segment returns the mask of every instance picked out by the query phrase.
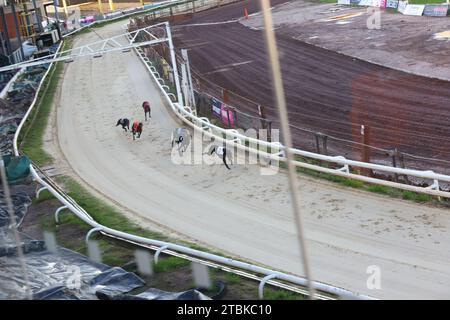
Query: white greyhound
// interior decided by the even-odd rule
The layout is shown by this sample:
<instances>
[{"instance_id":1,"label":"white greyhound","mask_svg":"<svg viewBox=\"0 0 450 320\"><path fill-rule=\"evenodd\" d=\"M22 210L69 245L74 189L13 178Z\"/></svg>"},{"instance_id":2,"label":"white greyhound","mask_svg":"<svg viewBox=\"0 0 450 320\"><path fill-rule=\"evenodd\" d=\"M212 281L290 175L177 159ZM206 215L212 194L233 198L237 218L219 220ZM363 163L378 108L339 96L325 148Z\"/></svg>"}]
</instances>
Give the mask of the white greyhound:
<instances>
[{"instance_id":1,"label":"white greyhound","mask_svg":"<svg viewBox=\"0 0 450 320\"><path fill-rule=\"evenodd\" d=\"M228 165L226 160L228 159L231 164L232 162L232 157L230 153L228 152L227 151L226 147L216 145L212 145L209 149L207 153L207 154L211 155L214 153L216 153L222 160L227 169L230 170L230 168Z\"/></svg>"},{"instance_id":2,"label":"white greyhound","mask_svg":"<svg viewBox=\"0 0 450 320\"><path fill-rule=\"evenodd\" d=\"M176 128L172 131L171 140L172 149L175 143L177 144L177 150L179 151L180 155L187 150L188 145L189 146L191 138L190 133L186 128L182 127L180 128Z\"/></svg>"}]
</instances>

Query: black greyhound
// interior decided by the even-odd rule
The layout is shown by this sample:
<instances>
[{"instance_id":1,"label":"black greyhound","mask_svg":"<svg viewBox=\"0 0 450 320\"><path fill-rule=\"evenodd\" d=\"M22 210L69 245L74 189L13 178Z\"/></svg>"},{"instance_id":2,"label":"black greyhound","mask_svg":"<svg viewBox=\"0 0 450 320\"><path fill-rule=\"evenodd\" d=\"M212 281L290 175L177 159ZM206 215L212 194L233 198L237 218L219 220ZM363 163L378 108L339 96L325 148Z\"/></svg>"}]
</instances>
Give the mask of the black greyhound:
<instances>
[{"instance_id":1,"label":"black greyhound","mask_svg":"<svg viewBox=\"0 0 450 320\"><path fill-rule=\"evenodd\" d=\"M129 131L130 130L129 126L130 122L129 119L125 118L122 118L118 120L116 126L121 125L123 129L124 129L126 133L128 128Z\"/></svg>"}]
</instances>

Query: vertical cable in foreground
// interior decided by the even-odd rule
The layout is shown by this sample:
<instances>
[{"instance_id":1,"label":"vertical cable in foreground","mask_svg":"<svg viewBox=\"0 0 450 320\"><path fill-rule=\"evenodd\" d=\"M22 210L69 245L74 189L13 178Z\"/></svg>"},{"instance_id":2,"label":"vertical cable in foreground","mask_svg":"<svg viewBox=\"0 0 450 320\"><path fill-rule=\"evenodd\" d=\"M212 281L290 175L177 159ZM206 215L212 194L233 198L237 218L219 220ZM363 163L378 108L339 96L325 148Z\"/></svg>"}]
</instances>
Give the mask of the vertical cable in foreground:
<instances>
[{"instance_id":1,"label":"vertical cable in foreground","mask_svg":"<svg viewBox=\"0 0 450 320\"><path fill-rule=\"evenodd\" d=\"M17 221L15 215L9 187L7 179L5 167L1 152L0 152L0 174L2 182L3 192L5 201L10 218L10 227L13 232L17 248L17 255L20 262L21 267L23 275L25 286L25 293L27 299L32 299L31 289L29 285L29 281L25 259L22 247L22 242L19 233L17 229Z\"/></svg>"},{"instance_id":2,"label":"vertical cable in foreground","mask_svg":"<svg viewBox=\"0 0 450 320\"><path fill-rule=\"evenodd\" d=\"M285 155L288 168L288 177L292 200L294 217L299 245L300 252L302 259L309 292L309 298L314 300L315 292L311 274L305 240L303 223L300 208L299 198L297 194L297 177L296 168L292 162L293 156L291 152L292 144L292 140L287 113L286 103L277 48L277 45L273 28L273 24L269 0L261 0L261 8L263 13L265 34L267 47L271 69L276 100L278 110L285 149Z\"/></svg>"}]
</instances>

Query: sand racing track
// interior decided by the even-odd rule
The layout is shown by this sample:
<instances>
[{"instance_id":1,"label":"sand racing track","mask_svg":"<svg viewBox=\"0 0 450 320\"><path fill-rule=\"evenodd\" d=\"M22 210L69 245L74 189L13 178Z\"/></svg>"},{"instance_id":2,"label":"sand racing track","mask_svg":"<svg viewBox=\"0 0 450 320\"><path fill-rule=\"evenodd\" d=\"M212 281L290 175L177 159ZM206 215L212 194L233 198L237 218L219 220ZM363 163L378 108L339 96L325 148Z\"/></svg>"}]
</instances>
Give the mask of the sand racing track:
<instances>
[{"instance_id":1,"label":"sand racing track","mask_svg":"<svg viewBox=\"0 0 450 320\"><path fill-rule=\"evenodd\" d=\"M317 35L313 30L306 32L302 27L293 25L287 8L300 1L272 0L271 4L280 21L276 25L276 33L290 122L293 126L356 142L361 142L360 125L371 126L370 145L389 150L396 148L400 151L423 157L444 160L450 157L449 123L450 89L449 82L417 76L372 64L311 45L295 39L301 33L304 37ZM198 13L174 27L174 43L179 48L187 48L192 66L202 78L252 100L254 103L230 100L231 104L256 116L256 105L260 104L266 107L268 118L274 121L274 127L278 127L278 117L271 91L272 87L261 23L262 19L252 18L246 20L242 18L243 6L247 5L251 14L257 11L259 1L249 0ZM449 166L445 162L434 160L425 161L407 158L406 167L445 173L449 173ZM331 140L327 145L333 155L340 155L359 160L362 151L351 148L351 144ZM315 151L314 136L298 129L293 129L294 145ZM382 152L372 151L373 160L391 163L391 159ZM330 10L331 4L315 5L305 1L310 4L301 9L320 8L315 11ZM320 29L323 25L310 18L311 29ZM427 40L420 43L409 44L411 48L427 46ZM340 34L345 27L334 25L336 29L329 33ZM352 32L348 31L347 37L352 39ZM353 47L350 40L346 46ZM228 21L228 23L216 23L220 21Z\"/></svg>"},{"instance_id":2,"label":"sand racing track","mask_svg":"<svg viewBox=\"0 0 450 320\"><path fill-rule=\"evenodd\" d=\"M86 183L141 217L154 221L175 231L232 255L295 274L303 275L295 238L295 232L285 174L261 176L257 166L234 166L230 172L221 165L176 166L170 159L170 131L179 124L164 105L152 80L134 52L109 54L97 59L80 59L66 66L57 109L57 132L60 149L72 168ZM449 298L450 276L449 228L450 218L447 210L371 195L302 176L300 192L313 274L316 280L364 293L379 298ZM153 106L152 119L145 124L142 139L135 141L114 124L118 118L125 116L136 119L144 119L140 105L144 99L150 100ZM371 264L381 267L381 290L369 290L366 285L367 269ZM105 38L122 32L123 21L98 29L97 33ZM92 32L78 36L74 46L97 41L98 35Z\"/></svg>"}]
</instances>

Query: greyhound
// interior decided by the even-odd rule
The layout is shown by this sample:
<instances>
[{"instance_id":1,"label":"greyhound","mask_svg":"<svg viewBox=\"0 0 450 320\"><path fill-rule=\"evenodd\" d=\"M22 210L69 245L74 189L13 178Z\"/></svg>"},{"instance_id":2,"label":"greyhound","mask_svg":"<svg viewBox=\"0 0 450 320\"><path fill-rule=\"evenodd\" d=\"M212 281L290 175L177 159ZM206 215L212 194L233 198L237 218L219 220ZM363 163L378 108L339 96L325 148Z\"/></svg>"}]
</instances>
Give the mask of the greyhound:
<instances>
[{"instance_id":1,"label":"greyhound","mask_svg":"<svg viewBox=\"0 0 450 320\"><path fill-rule=\"evenodd\" d=\"M125 132L127 132L127 129L130 130L129 125L130 122L129 119L125 118L122 118L118 120L116 126L121 125Z\"/></svg>"},{"instance_id":2,"label":"greyhound","mask_svg":"<svg viewBox=\"0 0 450 320\"><path fill-rule=\"evenodd\" d=\"M172 131L171 140L171 144L173 149L175 143L177 144L177 148L180 154L180 155L187 150L188 145L189 146L191 138L189 131L186 128L182 127L180 128L176 128Z\"/></svg>"},{"instance_id":3,"label":"greyhound","mask_svg":"<svg viewBox=\"0 0 450 320\"><path fill-rule=\"evenodd\" d=\"M147 115L148 113L148 117L151 118L151 112L150 103L148 101L144 101L142 105L142 107L144 111L145 117L145 121L147 121Z\"/></svg>"},{"instance_id":4,"label":"greyhound","mask_svg":"<svg viewBox=\"0 0 450 320\"><path fill-rule=\"evenodd\" d=\"M219 146L215 145L213 145L209 148L208 153L209 155L213 155L211 154L215 153L220 157L221 157L224 164L228 170L231 170L226 161L228 159L231 164L232 162L232 161L230 153L227 153L227 151L226 147Z\"/></svg>"},{"instance_id":5,"label":"greyhound","mask_svg":"<svg viewBox=\"0 0 450 320\"><path fill-rule=\"evenodd\" d=\"M138 122L137 120L133 122L132 128L133 140L135 140L135 136L137 135L137 138L140 138L142 133L143 127L143 126L142 122Z\"/></svg>"}]
</instances>

